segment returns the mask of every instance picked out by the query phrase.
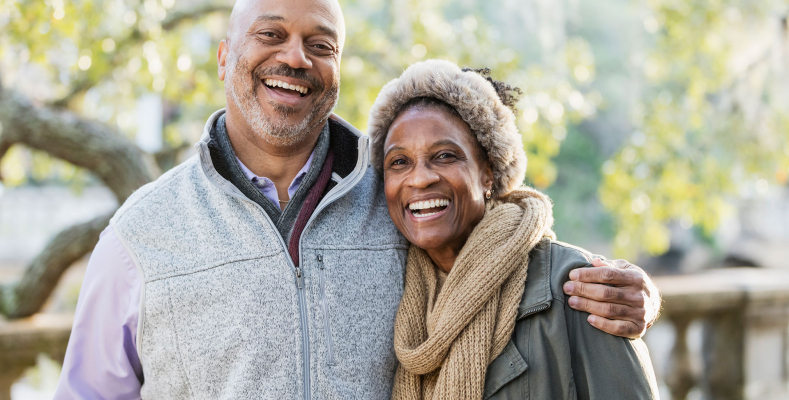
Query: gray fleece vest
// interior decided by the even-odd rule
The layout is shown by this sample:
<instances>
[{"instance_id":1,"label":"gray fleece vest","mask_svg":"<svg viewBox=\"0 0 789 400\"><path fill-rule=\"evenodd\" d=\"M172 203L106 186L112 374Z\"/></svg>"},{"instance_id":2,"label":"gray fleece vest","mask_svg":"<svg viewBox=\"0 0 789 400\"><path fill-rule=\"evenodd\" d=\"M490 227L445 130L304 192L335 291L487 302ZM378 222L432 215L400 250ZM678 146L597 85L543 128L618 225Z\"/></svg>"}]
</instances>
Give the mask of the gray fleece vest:
<instances>
[{"instance_id":1,"label":"gray fleece vest","mask_svg":"<svg viewBox=\"0 0 789 400\"><path fill-rule=\"evenodd\" d=\"M393 350L393 323L402 292L407 244L389 219L380 179L368 164L368 138L337 117L333 123L332 146L356 157L356 163L322 199L300 238L300 268L295 268L288 255L286 246L268 215L214 169L206 143L209 129L222 110L210 117L197 155L134 193L118 211L110 223L144 276L137 346L143 368L142 399L388 399L396 366Z\"/></svg>"}]
</instances>

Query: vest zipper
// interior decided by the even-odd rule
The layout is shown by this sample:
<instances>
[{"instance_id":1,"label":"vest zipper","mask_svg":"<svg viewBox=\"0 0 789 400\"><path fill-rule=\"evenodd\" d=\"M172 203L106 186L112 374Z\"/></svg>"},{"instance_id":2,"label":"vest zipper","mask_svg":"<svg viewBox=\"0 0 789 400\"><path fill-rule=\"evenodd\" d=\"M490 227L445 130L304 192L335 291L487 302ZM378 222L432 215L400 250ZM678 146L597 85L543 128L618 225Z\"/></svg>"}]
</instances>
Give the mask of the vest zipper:
<instances>
[{"instance_id":1,"label":"vest zipper","mask_svg":"<svg viewBox=\"0 0 789 400\"><path fill-rule=\"evenodd\" d=\"M330 319L329 308L328 301L325 294L325 272L322 255L318 254L317 258L319 269L319 277L320 301L323 311L324 324L325 338L327 345L328 361L328 365L335 365L334 358L332 336L331 338Z\"/></svg>"},{"instance_id":2,"label":"vest zipper","mask_svg":"<svg viewBox=\"0 0 789 400\"><path fill-rule=\"evenodd\" d=\"M311 398L310 387L310 359L309 336L309 329L306 304L304 284L304 277L300 267L295 267L298 292L302 338L303 354L304 393L305 400L309 400Z\"/></svg>"},{"instance_id":3,"label":"vest zipper","mask_svg":"<svg viewBox=\"0 0 789 400\"><path fill-rule=\"evenodd\" d=\"M306 224L299 239L299 260L303 260L302 253L303 246L302 242L313 222L319 213L329 205L350 191L361 181L365 174L366 170L366 163L362 166L361 171L354 170L351 174L356 173L358 174L348 181L349 176L327 193L323 200L319 203ZM304 385L305 391L304 400L311 400L310 380L309 369L309 342L307 337L304 344L305 351L305 380ZM304 328L303 331L306 336L306 313L307 313L303 294L303 290L300 291L300 299L302 307L303 323ZM367 152L368 141L360 137L360 151Z\"/></svg>"},{"instance_id":4,"label":"vest zipper","mask_svg":"<svg viewBox=\"0 0 789 400\"><path fill-rule=\"evenodd\" d=\"M281 248L285 250L284 258L287 264L292 267L295 275L298 295L301 328L302 336L304 387L304 400L310 400L311 396L310 387L310 376L309 341L307 313L304 289L304 277L302 269L294 264L291 259L288 252L288 247L281 236L277 233L275 235L280 243ZM264 219L268 222L274 233L278 232L274 224L260 205L249 199L242 194L238 194L224 188L220 185L215 185L231 196L247 202L251 204L259 210L265 217ZM300 248L299 253L299 260L302 260Z\"/></svg>"},{"instance_id":5,"label":"vest zipper","mask_svg":"<svg viewBox=\"0 0 789 400\"><path fill-rule=\"evenodd\" d=\"M300 267L295 267L295 272L297 283L297 288L299 289L303 289L303 285L304 281L302 272Z\"/></svg>"},{"instance_id":6,"label":"vest zipper","mask_svg":"<svg viewBox=\"0 0 789 400\"><path fill-rule=\"evenodd\" d=\"M286 262L294 268L297 283L302 333L304 370L304 400L311 400L309 344L308 325L303 275L300 267L296 267L289 256L288 247L280 235L276 234L282 247L285 251ZM307 222L299 240L299 261L303 260L302 253L302 241L312 222L322 210L354 188L362 179L366 172L366 165L361 167L360 172L358 163L356 168L351 174L356 173L352 180L346 181L351 175L347 177L324 197L323 201L320 202ZM209 181L222 190L232 196L252 204L264 214L274 232L278 232L274 224L260 205L241 194L228 189L209 178ZM201 145L199 149L201 160L209 159L207 146ZM359 138L359 151L367 152L368 141L363 138Z\"/></svg>"}]
</instances>

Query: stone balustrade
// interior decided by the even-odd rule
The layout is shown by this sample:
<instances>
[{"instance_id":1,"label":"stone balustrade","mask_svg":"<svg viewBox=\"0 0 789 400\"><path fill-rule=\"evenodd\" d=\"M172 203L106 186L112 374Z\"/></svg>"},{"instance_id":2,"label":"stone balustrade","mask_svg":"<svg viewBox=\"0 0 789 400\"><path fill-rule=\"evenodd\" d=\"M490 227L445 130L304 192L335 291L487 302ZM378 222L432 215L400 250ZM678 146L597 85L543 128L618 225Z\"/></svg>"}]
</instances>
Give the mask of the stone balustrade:
<instances>
[{"instance_id":1,"label":"stone balustrade","mask_svg":"<svg viewBox=\"0 0 789 400\"><path fill-rule=\"evenodd\" d=\"M746 268L709 270L698 274L659 277L655 278L663 297L662 324L669 320L674 329L675 337L668 363L656 373L669 389L672 400L685 400L692 389L702 392L704 400L789 400L789 276L789 271ZM62 361L74 316L41 314L27 319L9 322L0 321L0 400L10 399L10 386L29 367L35 365L37 355L43 353L58 361ZM695 365L687 339L689 326L698 321L702 324L701 367Z\"/></svg>"},{"instance_id":2,"label":"stone balustrade","mask_svg":"<svg viewBox=\"0 0 789 400\"><path fill-rule=\"evenodd\" d=\"M10 393L11 385L23 374L26 369L35 365L39 354L46 354L54 360L61 362L64 357L73 321L73 315L39 314L29 318L11 321L0 321L0 400L10 400Z\"/></svg>"},{"instance_id":3,"label":"stone balustrade","mask_svg":"<svg viewBox=\"0 0 789 400\"><path fill-rule=\"evenodd\" d=\"M655 279L663 297L662 320L670 320L676 334L668 363L663 371L656 371L669 388L672 400L685 400L692 389L697 388L703 393L702 398L712 400L789 400L789 294L789 271L748 268L710 269L697 274L660 277ZM689 324L698 320L702 323L701 368L693 368L687 337Z\"/></svg>"}]
</instances>

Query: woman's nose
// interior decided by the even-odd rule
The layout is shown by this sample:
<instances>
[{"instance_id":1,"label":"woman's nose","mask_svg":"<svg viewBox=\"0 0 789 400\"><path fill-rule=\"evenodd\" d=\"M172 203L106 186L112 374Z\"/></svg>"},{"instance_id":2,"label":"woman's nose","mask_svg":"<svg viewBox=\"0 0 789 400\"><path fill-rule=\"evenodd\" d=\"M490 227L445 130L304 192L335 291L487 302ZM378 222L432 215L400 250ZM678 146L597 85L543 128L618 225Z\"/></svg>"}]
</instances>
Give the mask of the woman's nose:
<instances>
[{"instance_id":1,"label":"woman's nose","mask_svg":"<svg viewBox=\"0 0 789 400\"><path fill-rule=\"evenodd\" d=\"M440 176L434 171L425 163L418 163L411 173L408 180L408 184L413 187L418 188L426 188L440 180Z\"/></svg>"}]
</instances>

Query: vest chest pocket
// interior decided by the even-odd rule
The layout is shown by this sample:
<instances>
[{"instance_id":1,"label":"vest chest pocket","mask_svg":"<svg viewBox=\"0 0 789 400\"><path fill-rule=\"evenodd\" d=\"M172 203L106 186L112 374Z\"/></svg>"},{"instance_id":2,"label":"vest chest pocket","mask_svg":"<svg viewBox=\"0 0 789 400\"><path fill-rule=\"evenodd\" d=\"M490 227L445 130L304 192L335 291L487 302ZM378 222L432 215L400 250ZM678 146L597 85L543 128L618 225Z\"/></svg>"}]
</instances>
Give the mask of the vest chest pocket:
<instances>
[{"instance_id":1,"label":"vest chest pocket","mask_svg":"<svg viewBox=\"0 0 789 400\"><path fill-rule=\"evenodd\" d=\"M316 258L318 263L319 275L319 294L320 298L319 303L322 310L324 324L324 336L326 345L327 359L327 365L335 365L334 358L333 341L331 333L331 326L330 309L328 301L326 298L326 274L323 261L323 254L318 254Z\"/></svg>"},{"instance_id":2,"label":"vest chest pocket","mask_svg":"<svg viewBox=\"0 0 789 400\"><path fill-rule=\"evenodd\" d=\"M313 322L310 323L312 341L318 345L310 351L316 356L316 368L331 367L318 373L318 384L342 398L348 397L377 398L372 392L365 394L343 392L349 387L346 382L365 382L363 387L372 389L390 386L396 365L393 349L393 328L395 316L402 294L403 280L402 249L393 246L389 248L359 249L317 249L312 258L315 263L311 271L313 279L311 297Z\"/></svg>"},{"instance_id":3,"label":"vest chest pocket","mask_svg":"<svg viewBox=\"0 0 789 400\"><path fill-rule=\"evenodd\" d=\"M528 384L526 380L521 384L510 385L510 387L505 387L507 384L520 377L521 380L529 378L523 375L528 371L528 365L523 358L513 342L509 341L502 353L489 365L486 374L485 386L483 394L483 399L507 400L512 399L526 399Z\"/></svg>"}]
</instances>

